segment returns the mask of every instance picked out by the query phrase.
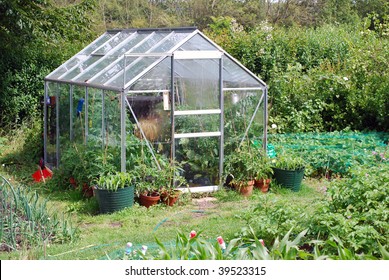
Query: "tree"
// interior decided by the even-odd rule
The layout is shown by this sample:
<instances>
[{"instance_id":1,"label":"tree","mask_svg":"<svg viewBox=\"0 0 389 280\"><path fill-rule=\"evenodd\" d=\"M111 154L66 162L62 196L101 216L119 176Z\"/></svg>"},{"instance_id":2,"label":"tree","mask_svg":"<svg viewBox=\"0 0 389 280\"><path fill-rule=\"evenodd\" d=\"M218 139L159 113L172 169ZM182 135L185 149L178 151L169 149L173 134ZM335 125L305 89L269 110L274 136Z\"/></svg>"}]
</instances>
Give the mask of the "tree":
<instances>
[{"instance_id":1,"label":"tree","mask_svg":"<svg viewBox=\"0 0 389 280\"><path fill-rule=\"evenodd\" d=\"M59 7L51 0L0 0L0 57L0 102L0 127L21 122L26 118L36 115L43 95L43 88L42 83L44 76L60 64L72 54L79 49L84 42L91 40L91 11L95 1L87 0L75 4Z\"/></svg>"}]
</instances>

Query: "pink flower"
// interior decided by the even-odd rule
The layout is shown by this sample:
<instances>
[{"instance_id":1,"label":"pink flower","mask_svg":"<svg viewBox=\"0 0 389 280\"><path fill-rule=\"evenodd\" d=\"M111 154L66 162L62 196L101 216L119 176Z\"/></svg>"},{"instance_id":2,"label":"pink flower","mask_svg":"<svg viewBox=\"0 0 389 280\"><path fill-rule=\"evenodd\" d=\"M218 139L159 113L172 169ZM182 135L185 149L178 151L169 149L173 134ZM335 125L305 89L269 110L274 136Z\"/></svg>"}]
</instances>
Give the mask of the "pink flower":
<instances>
[{"instance_id":1,"label":"pink flower","mask_svg":"<svg viewBox=\"0 0 389 280\"><path fill-rule=\"evenodd\" d=\"M377 152L375 151L372 152L373 155L377 155Z\"/></svg>"},{"instance_id":2,"label":"pink flower","mask_svg":"<svg viewBox=\"0 0 389 280\"><path fill-rule=\"evenodd\" d=\"M265 243L264 243L263 239L259 239L260 243L265 247Z\"/></svg>"},{"instance_id":3,"label":"pink flower","mask_svg":"<svg viewBox=\"0 0 389 280\"><path fill-rule=\"evenodd\" d=\"M194 238L194 236L195 238L197 234L196 231L192 230L190 233L190 239Z\"/></svg>"},{"instance_id":4,"label":"pink flower","mask_svg":"<svg viewBox=\"0 0 389 280\"><path fill-rule=\"evenodd\" d=\"M222 237L220 236L218 236L217 239L218 242L221 248L221 249L225 250L226 249L226 245Z\"/></svg>"}]
</instances>

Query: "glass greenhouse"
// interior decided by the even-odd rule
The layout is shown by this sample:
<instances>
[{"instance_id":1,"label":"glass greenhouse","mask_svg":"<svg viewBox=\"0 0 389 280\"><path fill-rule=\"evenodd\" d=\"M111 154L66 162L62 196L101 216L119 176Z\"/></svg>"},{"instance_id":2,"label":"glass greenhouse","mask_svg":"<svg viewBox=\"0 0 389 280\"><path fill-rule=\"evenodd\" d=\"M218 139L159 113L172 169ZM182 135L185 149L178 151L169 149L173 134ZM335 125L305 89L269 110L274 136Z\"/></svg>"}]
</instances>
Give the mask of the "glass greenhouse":
<instances>
[{"instance_id":1,"label":"glass greenhouse","mask_svg":"<svg viewBox=\"0 0 389 280\"><path fill-rule=\"evenodd\" d=\"M104 157L111 158L119 171L130 170L136 162L135 157L139 155L154 163L160 167L159 161L163 157L174 163L182 163L184 175L193 191L213 191L223 184L223 157L230 152L231 147L238 145L247 137L266 148L267 128L267 88L266 84L198 30L194 28L175 28L173 29L129 29L108 31L51 73L45 78L44 135L44 159L47 166L56 167L64 163L63 153L69 149L76 149L80 146L88 146L104 152Z\"/></svg>"}]
</instances>

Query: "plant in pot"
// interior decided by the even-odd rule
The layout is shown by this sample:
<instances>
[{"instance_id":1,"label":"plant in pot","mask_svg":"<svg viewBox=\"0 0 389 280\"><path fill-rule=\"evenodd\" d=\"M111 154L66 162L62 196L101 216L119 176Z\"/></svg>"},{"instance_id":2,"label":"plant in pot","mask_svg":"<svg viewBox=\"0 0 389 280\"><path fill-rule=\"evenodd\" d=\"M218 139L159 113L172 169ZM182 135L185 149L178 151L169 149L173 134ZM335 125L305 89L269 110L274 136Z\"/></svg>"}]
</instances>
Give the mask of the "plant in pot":
<instances>
[{"instance_id":1,"label":"plant in pot","mask_svg":"<svg viewBox=\"0 0 389 280\"><path fill-rule=\"evenodd\" d=\"M136 177L133 173L119 172L112 173L104 174L94 181L95 183L94 190L99 206L101 213L109 213L121 210L127 207L132 207L134 200L134 182Z\"/></svg>"},{"instance_id":2,"label":"plant in pot","mask_svg":"<svg viewBox=\"0 0 389 280\"><path fill-rule=\"evenodd\" d=\"M302 180L304 176L305 164L304 160L300 157L291 153L288 154L284 153L279 155L275 161L273 168L274 174L274 178L277 183L296 192L300 190Z\"/></svg>"},{"instance_id":3,"label":"plant in pot","mask_svg":"<svg viewBox=\"0 0 389 280\"><path fill-rule=\"evenodd\" d=\"M162 170L159 172L159 176L157 177L155 182L157 186L160 186L161 199L166 205L171 206L175 204L182 192L179 188L188 185L185 179L182 175L183 170L180 164L176 162L168 163L170 162L166 162L161 166Z\"/></svg>"},{"instance_id":4,"label":"plant in pot","mask_svg":"<svg viewBox=\"0 0 389 280\"><path fill-rule=\"evenodd\" d=\"M265 155L261 155L258 159L259 163L255 176L255 187L259 189L264 193L268 191L271 181L272 174L274 173L270 159Z\"/></svg>"},{"instance_id":5,"label":"plant in pot","mask_svg":"<svg viewBox=\"0 0 389 280\"><path fill-rule=\"evenodd\" d=\"M225 159L225 171L226 175L232 178L230 183L238 191L244 196L250 196L253 190L255 175L258 169L259 163L257 159L256 149L255 149L248 144L244 142L241 146L234 151L227 155Z\"/></svg>"},{"instance_id":6,"label":"plant in pot","mask_svg":"<svg viewBox=\"0 0 389 280\"><path fill-rule=\"evenodd\" d=\"M72 165L71 175L68 180L73 185L81 189L84 196L90 198L93 194L92 182L99 178L101 174L113 173L118 168L118 164L115 165L115 158L114 151L110 150L101 150L101 147L97 147L91 143L87 146L74 144L69 153L66 153L66 158L63 160Z\"/></svg>"},{"instance_id":7,"label":"plant in pot","mask_svg":"<svg viewBox=\"0 0 389 280\"><path fill-rule=\"evenodd\" d=\"M155 182L159 175L160 170L153 165L147 165L144 163L139 163L134 167L134 171L135 171L137 175L137 179L136 192L139 198L139 204L148 208L158 203L160 199L159 187Z\"/></svg>"}]
</instances>

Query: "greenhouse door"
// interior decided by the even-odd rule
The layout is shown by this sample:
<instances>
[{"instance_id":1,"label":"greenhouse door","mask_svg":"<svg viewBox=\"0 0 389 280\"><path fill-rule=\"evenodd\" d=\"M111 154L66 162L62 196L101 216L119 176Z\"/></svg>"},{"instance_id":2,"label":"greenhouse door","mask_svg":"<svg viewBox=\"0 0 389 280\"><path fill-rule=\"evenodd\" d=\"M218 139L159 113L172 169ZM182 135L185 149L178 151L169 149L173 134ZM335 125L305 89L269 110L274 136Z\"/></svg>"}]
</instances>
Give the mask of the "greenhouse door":
<instances>
[{"instance_id":1,"label":"greenhouse door","mask_svg":"<svg viewBox=\"0 0 389 280\"><path fill-rule=\"evenodd\" d=\"M172 154L175 160L182 164L184 175L192 192L209 191L214 191L220 186L223 154L223 122L222 73L222 53L218 51L181 51L175 52L172 60L173 86L171 98L172 126Z\"/></svg>"}]
</instances>

